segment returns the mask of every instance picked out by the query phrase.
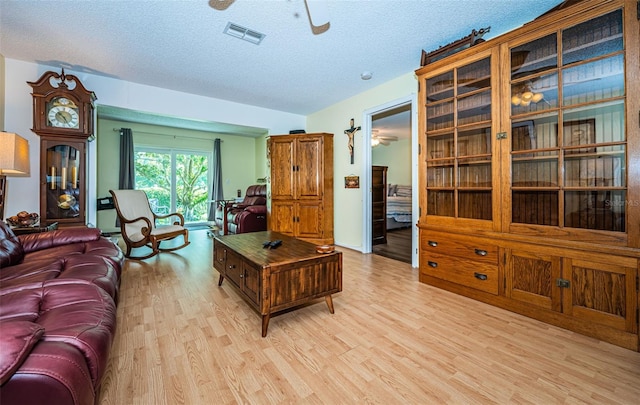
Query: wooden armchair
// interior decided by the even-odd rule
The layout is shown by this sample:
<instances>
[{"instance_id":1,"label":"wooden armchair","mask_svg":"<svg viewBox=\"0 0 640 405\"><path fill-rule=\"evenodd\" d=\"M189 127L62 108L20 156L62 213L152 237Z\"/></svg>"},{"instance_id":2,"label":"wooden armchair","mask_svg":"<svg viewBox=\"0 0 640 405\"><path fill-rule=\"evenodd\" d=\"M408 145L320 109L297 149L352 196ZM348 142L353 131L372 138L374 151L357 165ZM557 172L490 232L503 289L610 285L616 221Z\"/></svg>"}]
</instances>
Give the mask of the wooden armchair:
<instances>
[{"instance_id":1,"label":"wooden armchair","mask_svg":"<svg viewBox=\"0 0 640 405\"><path fill-rule=\"evenodd\" d=\"M113 198L116 210L120 223L122 237L126 245L125 257L135 259L147 259L161 252L173 251L188 246L188 231L184 226L184 217L179 213L172 213L165 215L158 215L152 211L146 193L141 190L109 190ZM163 241L171 240L182 235L185 242L181 245L168 248L161 248L159 244ZM131 256L132 249L144 246L151 248L152 252L144 256ZM156 219L176 217L176 221L170 225L156 225Z\"/></svg>"}]
</instances>

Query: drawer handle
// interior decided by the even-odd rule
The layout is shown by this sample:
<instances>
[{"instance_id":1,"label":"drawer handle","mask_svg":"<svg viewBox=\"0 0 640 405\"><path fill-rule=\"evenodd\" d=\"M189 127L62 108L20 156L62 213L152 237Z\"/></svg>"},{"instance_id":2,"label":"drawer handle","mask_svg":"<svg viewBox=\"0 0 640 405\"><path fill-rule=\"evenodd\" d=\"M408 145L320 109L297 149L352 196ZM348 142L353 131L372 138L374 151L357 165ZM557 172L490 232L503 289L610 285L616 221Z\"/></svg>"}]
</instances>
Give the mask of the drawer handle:
<instances>
[{"instance_id":1,"label":"drawer handle","mask_svg":"<svg viewBox=\"0 0 640 405\"><path fill-rule=\"evenodd\" d=\"M482 281L486 281L488 277L487 276L486 274L478 273L479 272L474 272L474 277Z\"/></svg>"},{"instance_id":2,"label":"drawer handle","mask_svg":"<svg viewBox=\"0 0 640 405\"><path fill-rule=\"evenodd\" d=\"M429 261L428 260L428 265L433 268L435 268L439 265L438 264L437 262Z\"/></svg>"},{"instance_id":3,"label":"drawer handle","mask_svg":"<svg viewBox=\"0 0 640 405\"><path fill-rule=\"evenodd\" d=\"M236 265L229 265L229 269L235 269L236 267Z\"/></svg>"},{"instance_id":4,"label":"drawer handle","mask_svg":"<svg viewBox=\"0 0 640 405\"><path fill-rule=\"evenodd\" d=\"M475 250L475 254L479 255L480 256L487 256L487 254L488 254L486 250L476 249Z\"/></svg>"},{"instance_id":5,"label":"drawer handle","mask_svg":"<svg viewBox=\"0 0 640 405\"><path fill-rule=\"evenodd\" d=\"M430 241L432 240L428 241L428 245L432 247L436 247L438 246L438 242L434 241Z\"/></svg>"}]
</instances>

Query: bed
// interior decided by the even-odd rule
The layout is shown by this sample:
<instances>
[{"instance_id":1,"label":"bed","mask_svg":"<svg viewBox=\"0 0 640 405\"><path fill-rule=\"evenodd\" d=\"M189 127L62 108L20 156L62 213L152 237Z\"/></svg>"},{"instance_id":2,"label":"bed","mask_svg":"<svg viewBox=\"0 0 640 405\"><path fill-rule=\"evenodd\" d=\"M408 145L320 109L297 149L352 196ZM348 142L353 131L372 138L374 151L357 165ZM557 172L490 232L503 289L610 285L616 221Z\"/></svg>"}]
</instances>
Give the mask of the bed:
<instances>
[{"instance_id":1,"label":"bed","mask_svg":"<svg viewBox=\"0 0 640 405\"><path fill-rule=\"evenodd\" d=\"M410 227L412 224L412 193L410 185L389 184L387 196L386 218L387 230Z\"/></svg>"}]
</instances>

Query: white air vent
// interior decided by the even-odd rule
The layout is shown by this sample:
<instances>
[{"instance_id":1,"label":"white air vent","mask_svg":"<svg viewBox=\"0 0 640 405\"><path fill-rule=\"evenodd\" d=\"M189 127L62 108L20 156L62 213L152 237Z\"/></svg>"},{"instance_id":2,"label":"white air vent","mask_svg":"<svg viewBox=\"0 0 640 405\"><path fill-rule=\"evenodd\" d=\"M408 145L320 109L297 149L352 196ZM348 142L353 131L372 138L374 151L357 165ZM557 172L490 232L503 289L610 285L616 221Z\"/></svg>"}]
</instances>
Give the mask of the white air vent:
<instances>
[{"instance_id":1,"label":"white air vent","mask_svg":"<svg viewBox=\"0 0 640 405\"><path fill-rule=\"evenodd\" d=\"M225 28L223 32L231 36L253 43L257 45L263 40L266 35L250 29L246 28L234 23L229 22Z\"/></svg>"}]
</instances>

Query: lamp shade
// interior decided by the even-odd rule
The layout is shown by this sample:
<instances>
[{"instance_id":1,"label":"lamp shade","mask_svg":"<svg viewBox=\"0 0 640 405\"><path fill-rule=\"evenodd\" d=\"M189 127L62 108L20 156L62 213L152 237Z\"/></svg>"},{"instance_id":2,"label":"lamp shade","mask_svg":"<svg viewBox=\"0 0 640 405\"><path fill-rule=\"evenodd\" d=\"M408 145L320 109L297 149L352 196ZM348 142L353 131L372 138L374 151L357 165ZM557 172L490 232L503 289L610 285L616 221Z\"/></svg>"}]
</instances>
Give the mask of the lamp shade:
<instances>
[{"instance_id":1,"label":"lamp shade","mask_svg":"<svg viewBox=\"0 0 640 405\"><path fill-rule=\"evenodd\" d=\"M27 140L14 133L0 132L0 174L29 174L29 145Z\"/></svg>"}]
</instances>

